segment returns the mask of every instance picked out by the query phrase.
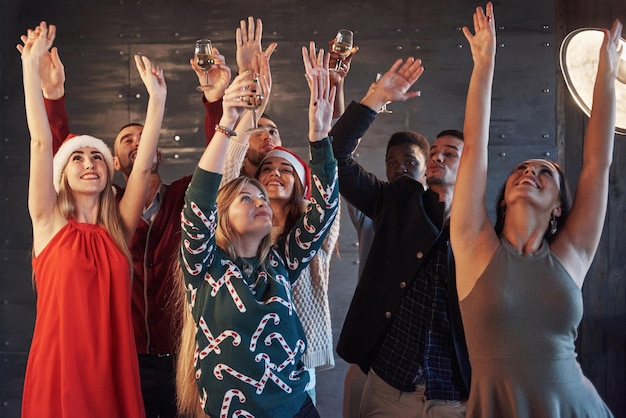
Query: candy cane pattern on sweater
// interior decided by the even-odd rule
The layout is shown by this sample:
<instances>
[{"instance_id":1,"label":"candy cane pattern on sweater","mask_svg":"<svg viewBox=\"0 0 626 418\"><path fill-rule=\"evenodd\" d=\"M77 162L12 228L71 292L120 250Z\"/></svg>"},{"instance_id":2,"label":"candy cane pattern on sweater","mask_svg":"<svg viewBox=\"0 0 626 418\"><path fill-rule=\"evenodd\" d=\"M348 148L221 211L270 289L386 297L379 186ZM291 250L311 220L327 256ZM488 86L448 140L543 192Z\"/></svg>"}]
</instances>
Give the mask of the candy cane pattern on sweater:
<instances>
[{"instance_id":1,"label":"candy cane pattern on sweater","mask_svg":"<svg viewBox=\"0 0 626 418\"><path fill-rule=\"evenodd\" d=\"M194 240L203 240L206 235L197 231L200 231L195 227L193 223L187 219L184 215L184 210L181 213L181 227L190 238Z\"/></svg>"},{"instance_id":2,"label":"candy cane pattern on sweater","mask_svg":"<svg viewBox=\"0 0 626 418\"><path fill-rule=\"evenodd\" d=\"M303 340L299 339L296 343L296 345L294 349L291 348L281 334L277 332L273 332L266 337L264 342L266 346L270 346L272 343L272 339L276 339L283 348L287 355L287 359L277 366L276 370L281 371L289 364L295 365L295 358L298 352L303 353L305 350L305 344Z\"/></svg>"},{"instance_id":3,"label":"candy cane pattern on sweater","mask_svg":"<svg viewBox=\"0 0 626 418\"><path fill-rule=\"evenodd\" d=\"M216 281L208 272L205 279L211 286L211 296L215 297L220 289L225 285L237 308L241 313L246 312L246 308L232 283L231 278L242 279L243 277L238 267L230 260L221 260L222 265L228 266L227 271Z\"/></svg>"},{"instance_id":4,"label":"candy cane pattern on sweater","mask_svg":"<svg viewBox=\"0 0 626 418\"><path fill-rule=\"evenodd\" d=\"M221 409L220 418L227 418L234 397L238 397L241 404L246 403L246 398L244 394L240 390L236 389L229 389L225 394L223 398ZM241 417L239 416L254 418L254 415L253 415L247 411L241 410L235 410L232 415L234 417Z\"/></svg>"},{"instance_id":5,"label":"candy cane pattern on sweater","mask_svg":"<svg viewBox=\"0 0 626 418\"><path fill-rule=\"evenodd\" d=\"M330 182L327 188L325 188L318 175L312 175L313 183L316 188L320 193L323 199L326 204L326 208L334 207L337 203L337 199L331 203L330 200L334 193L335 189L338 185L337 181ZM337 180L338 174L339 173L335 172L334 180Z\"/></svg>"},{"instance_id":6,"label":"candy cane pattern on sweater","mask_svg":"<svg viewBox=\"0 0 626 418\"><path fill-rule=\"evenodd\" d=\"M215 366L213 373L218 380L223 380L224 378L222 372L224 371L239 380L256 388L256 394L262 394L268 381L273 381L280 388L287 393L291 393L292 391L291 387L281 380L278 376L274 374L272 370L276 370L276 365L272 363L270 357L265 353L260 353L255 357L255 361L259 363L263 361L265 366L263 374L259 380L256 380L251 377L244 374L223 363L220 363Z\"/></svg>"},{"instance_id":7,"label":"candy cane pattern on sweater","mask_svg":"<svg viewBox=\"0 0 626 418\"><path fill-rule=\"evenodd\" d=\"M290 245L291 237L289 234L286 239L285 252L285 260L287 267L291 270L295 270L297 269L299 264L299 260L297 257L291 258L290 253Z\"/></svg>"},{"instance_id":8,"label":"candy cane pattern on sweater","mask_svg":"<svg viewBox=\"0 0 626 418\"><path fill-rule=\"evenodd\" d=\"M326 230L331 227L332 223L326 223L318 232L313 238L314 239L310 242L315 242L319 240L321 236L325 234ZM339 209L338 206L335 206L335 210L333 211L332 216L334 217L336 216Z\"/></svg>"},{"instance_id":9,"label":"candy cane pattern on sweater","mask_svg":"<svg viewBox=\"0 0 626 418\"><path fill-rule=\"evenodd\" d=\"M311 242L307 241L308 242L302 242L300 238L302 231L300 228L296 228L295 235L295 240L299 247L305 250L309 249L311 245Z\"/></svg>"},{"instance_id":10,"label":"candy cane pattern on sweater","mask_svg":"<svg viewBox=\"0 0 626 418\"><path fill-rule=\"evenodd\" d=\"M185 276L189 306L193 308L196 330L195 368L199 395L204 411L214 417L291 416L297 413L310 375L300 361L306 345L306 339L298 320L291 292L293 284L323 240L329 229L327 225L337 213L325 200L336 201L337 187L332 196L321 194L317 186L312 190L316 204L308 206L308 212L297 221L296 228L271 248L265 260L253 261L253 274L247 275L239 265L239 258L232 257L228 250L217 246L215 234L217 227L216 197L218 193L220 175L201 170L195 172L186 195L186 218L182 225L181 265ZM312 172L318 170L317 176L327 183L336 173L336 166L332 157L332 150L327 143L324 148L312 149Z\"/></svg>"},{"instance_id":11,"label":"candy cane pattern on sweater","mask_svg":"<svg viewBox=\"0 0 626 418\"><path fill-rule=\"evenodd\" d=\"M200 398L200 404L202 408L203 409L204 409L208 396L205 388L202 388L202 392L203 392L202 396Z\"/></svg>"},{"instance_id":12,"label":"candy cane pattern on sweater","mask_svg":"<svg viewBox=\"0 0 626 418\"><path fill-rule=\"evenodd\" d=\"M262 319L256 329L251 338L250 345L250 351L253 352L256 350L257 343L260 336L270 319L273 319L274 325L278 325L280 322L280 318L278 314L274 313L267 313Z\"/></svg>"},{"instance_id":13,"label":"candy cane pattern on sweater","mask_svg":"<svg viewBox=\"0 0 626 418\"><path fill-rule=\"evenodd\" d=\"M274 280L284 287L286 291L286 299L279 296L273 296L263 301L257 301L261 305L268 305L271 303L278 303L288 308L288 314L289 316L293 315L294 309L294 305L292 297L291 289L291 284L284 275L277 274L274 278Z\"/></svg>"},{"instance_id":14,"label":"candy cane pattern on sweater","mask_svg":"<svg viewBox=\"0 0 626 418\"><path fill-rule=\"evenodd\" d=\"M233 346L237 346L241 343L241 339L240 335L236 332L232 330L228 330L224 331L215 339L203 317L200 317L199 326L209 343L204 349L200 351L199 356L200 359L204 359L209 353L214 352L217 354L221 354L221 350L219 346L226 338L230 337L233 339L232 344Z\"/></svg>"},{"instance_id":15,"label":"candy cane pattern on sweater","mask_svg":"<svg viewBox=\"0 0 626 418\"><path fill-rule=\"evenodd\" d=\"M194 307L195 305L196 298L197 294L197 288L194 288L191 283L189 283L186 289L189 293L189 297L190 301L188 305L190 309Z\"/></svg>"}]
</instances>

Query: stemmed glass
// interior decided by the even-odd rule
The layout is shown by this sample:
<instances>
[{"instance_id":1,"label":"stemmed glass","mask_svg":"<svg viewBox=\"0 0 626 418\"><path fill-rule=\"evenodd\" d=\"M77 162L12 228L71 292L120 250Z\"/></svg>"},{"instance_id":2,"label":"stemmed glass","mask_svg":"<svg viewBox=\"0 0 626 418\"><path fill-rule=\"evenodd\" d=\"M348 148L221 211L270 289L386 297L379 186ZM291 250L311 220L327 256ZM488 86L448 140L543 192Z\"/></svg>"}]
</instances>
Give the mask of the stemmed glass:
<instances>
[{"instance_id":1,"label":"stemmed glass","mask_svg":"<svg viewBox=\"0 0 626 418\"><path fill-rule=\"evenodd\" d=\"M207 39L198 39L195 44L194 54L194 58L196 65L202 69L205 75L205 84L197 87L197 91L205 91L208 87L208 74L211 67L215 62L213 55L211 41Z\"/></svg>"},{"instance_id":2,"label":"stemmed glass","mask_svg":"<svg viewBox=\"0 0 626 418\"><path fill-rule=\"evenodd\" d=\"M386 102L381 108L378 112L379 113L392 113L392 111L387 108L387 104L391 102ZM376 82L377 82L382 78L383 74L381 73L377 73L376 76Z\"/></svg>"},{"instance_id":3,"label":"stemmed glass","mask_svg":"<svg viewBox=\"0 0 626 418\"><path fill-rule=\"evenodd\" d=\"M335 40L331 47L332 51L336 53L340 56L336 62L336 66L334 67L334 71L338 71L341 69L342 59L350 55L353 47L353 31L346 29L340 29L336 35Z\"/></svg>"},{"instance_id":4,"label":"stemmed glass","mask_svg":"<svg viewBox=\"0 0 626 418\"><path fill-rule=\"evenodd\" d=\"M260 79L261 75L257 73L252 73L253 80L256 80L255 85L255 92L252 96L247 96L246 99L247 106L250 110L252 114L252 127L245 132L251 133L260 129L257 126L257 109L261 107L265 99L265 93Z\"/></svg>"}]
</instances>

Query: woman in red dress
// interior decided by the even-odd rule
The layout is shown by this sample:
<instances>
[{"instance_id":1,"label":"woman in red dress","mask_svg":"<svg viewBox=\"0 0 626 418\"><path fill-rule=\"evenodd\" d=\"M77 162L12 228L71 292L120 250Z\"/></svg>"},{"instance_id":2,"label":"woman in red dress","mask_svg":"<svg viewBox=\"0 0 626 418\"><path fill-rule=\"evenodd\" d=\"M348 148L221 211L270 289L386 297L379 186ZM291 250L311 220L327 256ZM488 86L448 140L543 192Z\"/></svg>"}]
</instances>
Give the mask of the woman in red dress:
<instances>
[{"instance_id":1,"label":"woman in red dress","mask_svg":"<svg viewBox=\"0 0 626 418\"><path fill-rule=\"evenodd\" d=\"M148 111L141 142L134 156L135 163L123 198L116 204L111 185L114 167L112 154L103 141L87 135L68 137L53 158L52 139L40 86L39 61L52 45L56 31L54 26L42 22L22 37L23 45L18 45L22 59L26 111L31 140L29 199L28 203L33 229L33 267L37 296L37 318L27 366L22 403L22 417L145 417L130 312L130 264L127 244L141 216L150 172L154 161L166 96L166 87L161 70L145 57L135 56L136 65L149 94Z\"/></svg>"}]
</instances>

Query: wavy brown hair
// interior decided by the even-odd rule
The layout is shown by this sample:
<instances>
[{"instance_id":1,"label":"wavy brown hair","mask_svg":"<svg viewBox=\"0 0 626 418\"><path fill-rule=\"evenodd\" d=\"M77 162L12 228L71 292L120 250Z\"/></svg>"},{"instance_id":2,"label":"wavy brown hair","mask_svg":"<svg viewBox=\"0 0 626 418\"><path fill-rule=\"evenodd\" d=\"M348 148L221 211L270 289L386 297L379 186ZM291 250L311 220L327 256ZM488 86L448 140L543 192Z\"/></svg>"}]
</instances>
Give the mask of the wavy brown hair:
<instances>
[{"instance_id":1,"label":"wavy brown hair","mask_svg":"<svg viewBox=\"0 0 626 418\"><path fill-rule=\"evenodd\" d=\"M281 235L276 237L274 241L277 241L286 236L294 226L297 221L304 213L306 209L307 203L304 199L305 191L303 185L305 179L300 179L300 178L295 169L293 171L294 181L294 185L292 193L289 199L285 204L288 208L287 214ZM255 177L258 180L263 164L261 164L257 170Z\"/></svg>"}]
</instances>

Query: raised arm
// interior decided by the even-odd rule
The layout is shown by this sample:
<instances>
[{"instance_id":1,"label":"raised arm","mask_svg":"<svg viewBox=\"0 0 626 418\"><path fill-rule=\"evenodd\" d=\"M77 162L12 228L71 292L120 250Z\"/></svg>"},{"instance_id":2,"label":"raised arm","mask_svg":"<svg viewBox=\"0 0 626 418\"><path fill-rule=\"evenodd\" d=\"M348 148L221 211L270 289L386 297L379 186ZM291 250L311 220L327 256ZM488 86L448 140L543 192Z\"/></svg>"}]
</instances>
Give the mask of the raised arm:
<instances>
[{"instance_id":1,"label":"raised arm","mask_svg":"<svg viewBox=\"0 0 626 418\"><path fill-rule=\"evenodd\" d=\"M198 163L198 167L206 171L221 174L224 172L224 167L226 160L226 155L231 136L234 132L234 127L246 106L245 97L254 95L253 87L256 81L251 77L251 73L247 72L236 77L231 84L225 91L223 98L223 114L219 123L219 127L208 144Z\"/></svg>"},{"instance_id":2,"label":"raised arm","mask_svg":"<svg viewBox=\"0 0 626 418\"><path fill-rule=\"evenodd\" d=\"M307 74L306 78L310 91L309 116L309 142L315 142L320 141L328 136L329 131L334 108L334 104L336 93L336 88L330 84L328 67L331 56L322 49L316 54L315 51L315 43L310 43L310 57L317 57L317 63L321 65L320 70L312 75ZM303 60L306 69L307 63L305 49L303 47Z\"/></svg>"},{"instance_id":3,"label":"raised arm","mask_svg":"<svg viewBox=\"0 0 626 418\"><path fill-rule=\"evenodd\" d=\"M410 57L405 60L398 59L378 82L372 84L360 103L351 102L342 115L334 125L330 133L333 138L333 151L338 163L338 169L340 181L340 190L343 197L369 217L374 218L381 207L382 197L382 189L386 183L365 170L353 157L353 153L382 106L389 101L404 101L420 95L419 91L408 91L424 72L421 60Z\"/></svg>"},{"instance_id":4,"label":"raised arm","mask_svg":"<svg viewBox=\"0 0 626 418\"><path fill-rule=\"evenodd\" d=\"M53 171L52 136L47 117L41 88L40 65L41 57L47 53L52 44L55 37L56 29L54 25L47 26L46 22L41 22L36 28L27 30L27 36L22 36L23 46L17 45L22 55L23 83L27 121L31 139L30 146L30 169L28 205L33 227L35 253L39 252L43 247L39 242L46 242L59 225L55 220L60 220L60 213L57 209L56 203L57 197L53 184Z\"/></svg>"},{"instance_id":5,"label":"raised arm","mask_svg":"<svg viewBox=\"0 0 626 418\"><path fill-rule=\"evenodd\" d=\"M277 46L277 43L271 43L264 51L261 44L263 29L262 20L249 16L246 24L246 20L240 20L240 27L236 29L237 63L239 74L251 71L262 75L261 81L265 97L261 106L256 111L256 115L261 115L267 107L271 96L272 82L271 72L269 64L272 55ZM250 128L252 124L252 116L251 111L244 113L237 124L236 130L240 138L243 138L246 130Z\"/></svg>"},{"instance_id":6,"label":"raised arm","mask_svg":"<svg viewBox=\"0 0 626 418\"><path fill-rule=\"evenodd\" d=\"M329 71L330 82L331 80L331 86L335 86L336 90L336 93L334 105L333 119L339 118L345 110L345 97L344 88L345 80L351 68L351 62L358 51L359 47L355 45L347 57L341 57L341 62L338 71ZM332 45L336 40L335 38L329 41L329 51L330 55L329 68L335 68L340 55L332 50Z\"/></svg>"},{"instance_id":7,"label":"raised arm","mask_svg":"<svg viewBox=\"0 0 626 418\"><path fill-rule=\"evenodd\" d=\"M57 47L53 47L41 56L39 64L39 70L44 101L53 138L53 155L58 149L66 138L70 134L69 123L69 119L66 111L65 102L65 92L64 88L65 78L64 66L60 58ZM23 35L21 39L24 45L17 45L18 52L22 53L28 36ZM52 29L53 25L47 36L55 36L56 29Z\"/></svg>"},{"instance_id":8,"label":"raised arm","mask_svg":"<svg viewBox=\"0 0 626 418\"><path fill-rule=\"evenodd\" d=\"M377 112L381 109L384 104L393 101L402 102L420 95L420 91L408 91L411 87L420 77L424 70L421 64L421 60L413 57L408 57L405 61L398 59L386 73L381 78L378 82L374 83L360 102L362 104Z\"/></svg>"},{"instance_id":9,"label":"raised arm","mask_svg":"<svg viewBox=\"0 0 626 418\"><path fill-rule=\"evenodd\" d=\"M132 236L142 213L149 186L149 179L157 153L157 146L164 112L167 90L162 70L147 57L135 55L135 61L137 69L148 92L149 97L144 127L132 170L128 178L126 190L119 204L120 216L125 227L126 237L129 241Z\"/></svg>"},{"instance_id":10,"label":"raised arm","mask_svg":"<svg viewBox=\"0 0 626 418\"><path fill-rule=\"evenodd\" d=\"M615 82L619 70L621 50L620 41L622 26L620 20L615 20L610 31L604 28L604 38L599 53L599 64L593 92L593 104L583 146L583 164L572 208L563 228L557 234L551 245L552 249L561 259L570 273L580 286L593 259L601 236L605 218L608 196L609 172L613 154L616 105Z\"/></svg>"},{"instance_id":11,"label":"raised arm","mask_svg":"<svg viewBox=\"0 0 626 418\"><path fill-rule=\"evenodd\" d=\"M328 134L332 117L335 94L335 87L331 87L328 75L328 67L329 55L320 50L325 71L319 72L313 76L306 77L310 92L309 111L309 129L308 140L310 148L311 189L311 196L305 212L298 220L289 233L289 237L280 239L277 244L277 248L284 248L284 252L289 260L299 259L298 263L290 261L286 264L291 271L289 278L292 283L300 276L300 272L309 264L315 254L323 245L330 232L337 233L332 226L339 227L334 223L339 210L339 202L336 161L333 157ZM313 56L317 55L313 49Z\"/></svg>"},{"instance_id":12,"label":"raised arm","mask_svg":"<svg viewBox=\"0 0 626 418\"><path fill-rule=\"evenodd\" d=\"M248 129L252 127L251 112L244 112L236 123L235 132L237 135L231 138L228 146L222 179L220 187L230 181L240 176L242 168L249 146L251 131ZM269 57L262 53L258 53L251 65L252 71L247 71L248 76L251 77L255 74L259 76L253 79L253 86L261 85L263 91L268 91L271 77L269 65ZM265 109L265 104L255 111L260 114L261 109ZM267 100L269 95L266 94L263 100L264 104Z\"/></svg>"},{"instance_id":13,"label":"raised arm","mask_svg":"<svg viewBox=\"0 0 626 418\"><path fill-rule=\"evenodd\" d=\"M198 66L194 58L190 58L190 65L198 78L199 85L203 85L207 83L203 91L202 102L205 108L205 119L204 121L205 135L207 142L212 138L215 131L214 128L219 121L222 115L222 105L221 100L225 90L230 82L231 78L231 69L226 65L224 56L222 56L217 48L213 48L213 55L215 59L215 63L206 74L203 69Z\"/></svg>"},{"instance_id":14,"label":"raised arm","mask_svg":"<svg viewBox=\"0 0 626 418\"><path fill-rule=\"evenodd\" d=\"M470 80L466 104L464 128L464 146L457 175L451 210L450 232L457 270L464 273L457 278L458 298L466 296L472 288L475 281L499 245L498 238L488 217L485 202L488 156L488 146L492 85L495 63L495 21L492 4L488 2L485 13L479 6L473 16L474 36L466 26L463 31L471 49L474 65Z\"/></svg>"}]
</instances>

